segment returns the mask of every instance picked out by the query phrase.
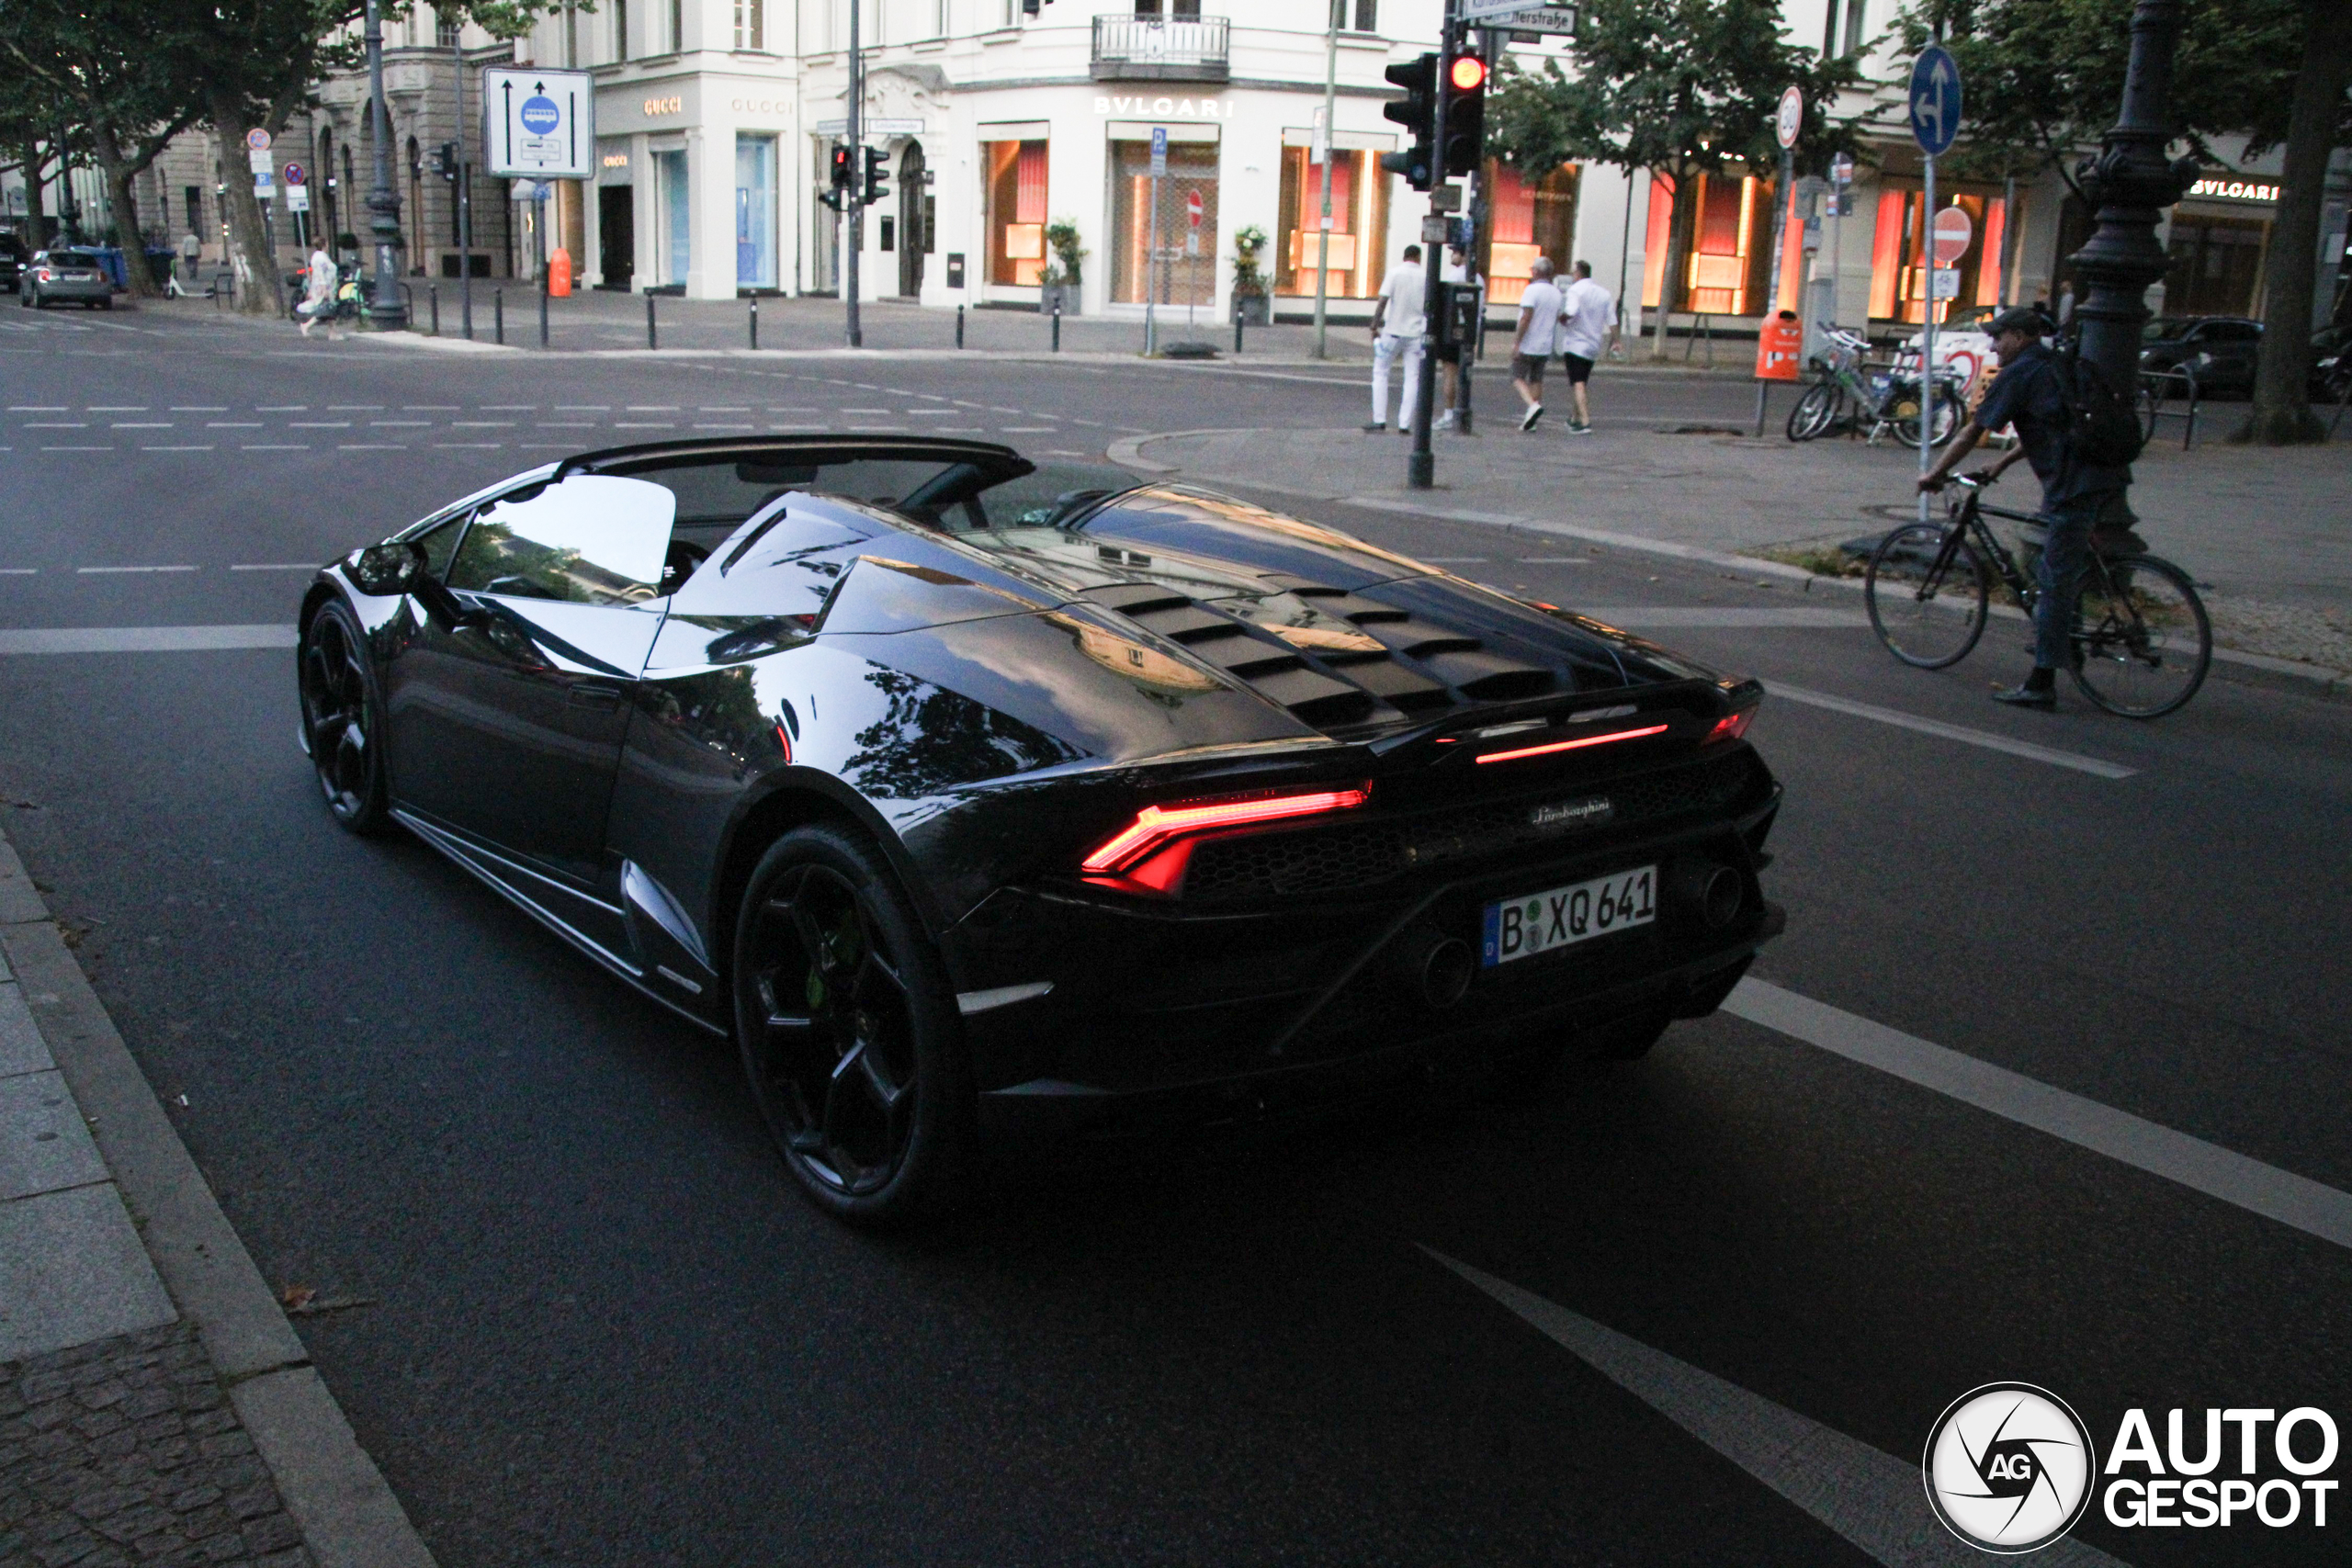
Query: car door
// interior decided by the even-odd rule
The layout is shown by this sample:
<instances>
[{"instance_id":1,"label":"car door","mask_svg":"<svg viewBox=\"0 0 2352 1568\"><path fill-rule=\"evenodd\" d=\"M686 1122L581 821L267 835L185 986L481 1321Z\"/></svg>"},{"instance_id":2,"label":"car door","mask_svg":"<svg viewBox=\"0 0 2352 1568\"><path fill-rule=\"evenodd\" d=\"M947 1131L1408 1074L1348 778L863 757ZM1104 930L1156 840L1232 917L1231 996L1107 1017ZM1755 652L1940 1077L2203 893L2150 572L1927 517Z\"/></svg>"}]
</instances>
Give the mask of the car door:
<instances>
[{"instance_id":1,"label":"car door","mask_svg":"<svg viewBox=\"0 0 2352 1568\"><path fill-rule=\"evenodd\" d=\"M390 665L387 682L393 792L400 804L581 884L594 885L602 868L605 822L628 720L628 699L660 628L667 601L660 596L676 504L671 491L639 479L577 474L556 484L529 485L484 504L465 521L442 578L462 615L427 617Z\"/></svg>"}]
</instances>

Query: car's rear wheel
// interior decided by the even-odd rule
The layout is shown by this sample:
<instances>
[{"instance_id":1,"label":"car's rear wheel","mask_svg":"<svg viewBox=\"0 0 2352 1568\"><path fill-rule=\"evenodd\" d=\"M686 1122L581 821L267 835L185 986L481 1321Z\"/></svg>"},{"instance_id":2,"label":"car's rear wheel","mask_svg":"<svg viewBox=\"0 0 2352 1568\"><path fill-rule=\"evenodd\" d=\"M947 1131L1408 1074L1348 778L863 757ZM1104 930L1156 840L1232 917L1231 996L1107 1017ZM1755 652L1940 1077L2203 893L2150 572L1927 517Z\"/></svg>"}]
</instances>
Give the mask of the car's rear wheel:
<instances>
[{"instance_id":1,"label":"car's rear wheel","mask_svg":"<svg viewBox=\"0 0 2352 1568\"><path fill-rule=\"evenodd\" d=\"M357 834L383 831L390 822L387 773L384 762L382 709L358 625L344 604L330 602L315 615L303 634L299 666L304 737L326 804L339 825Z\"/></svg>"},{"instance_id":2,"label":"car's rear wheel","mask_svg":"<svg viewBox=\"0 0 2352 1568\"><path fill-rule=\"evenodd\" d=\"M958 1194L971 1138L972 1103L957 1013L938 956L888 863L872 843L844 829L814 825L788 832L765 852L750 877L739 912L732 964L737 1037L752 1095L788 1168L818 1204L842 1221L871 1226L901 1223L951 1205Z\"/></svg>"}]
</instances>

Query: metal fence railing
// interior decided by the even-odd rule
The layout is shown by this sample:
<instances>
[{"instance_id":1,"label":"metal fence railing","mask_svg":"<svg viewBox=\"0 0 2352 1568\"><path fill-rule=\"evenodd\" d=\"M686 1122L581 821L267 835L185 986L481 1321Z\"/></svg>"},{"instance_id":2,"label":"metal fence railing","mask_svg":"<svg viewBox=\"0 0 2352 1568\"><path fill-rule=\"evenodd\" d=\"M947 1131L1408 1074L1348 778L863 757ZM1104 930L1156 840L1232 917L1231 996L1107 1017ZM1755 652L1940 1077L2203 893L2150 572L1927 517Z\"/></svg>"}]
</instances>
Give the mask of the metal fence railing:
<instances>
[{"instance_id":1,"label":"metal fence railing","mask_svg":"<svg viewBox=\"0 0 2352 1568\"><path fill-rule=\"evenodd\" d=\"M1171 79L1222 80L1228 76L1229 23L1224 17L1168 17L1157 15L1096 15L1092 19L1092 63L1097 79L1167 77Z\"/></svg>"}]
</instances>

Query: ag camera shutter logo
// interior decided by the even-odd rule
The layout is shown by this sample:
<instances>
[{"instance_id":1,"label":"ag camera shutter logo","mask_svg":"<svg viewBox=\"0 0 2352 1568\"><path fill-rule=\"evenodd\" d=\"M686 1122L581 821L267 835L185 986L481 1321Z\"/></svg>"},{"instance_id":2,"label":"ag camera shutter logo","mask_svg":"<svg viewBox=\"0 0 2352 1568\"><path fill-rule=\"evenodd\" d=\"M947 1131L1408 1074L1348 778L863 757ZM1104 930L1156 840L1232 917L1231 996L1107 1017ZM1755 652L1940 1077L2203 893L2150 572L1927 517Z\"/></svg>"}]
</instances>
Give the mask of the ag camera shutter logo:
<instances>
[{"instance_id":1,"label":"ag camera shutter logo","mask_svg":"<svg viewBox=\"0 0 2352 1568\"><path fill-rule=\"evenodd\" d=\"M1982 1384L1953 1402L1932 1427L1923 1460L1923 1477L1928 1499L1939 1521L1963 1541L1993 1554L2019 1554L2037 1551L2064 1535L2084 1515L2091 1499L2098 1461L2088 1429L2065 1402L2045 1389L2023 1382Z\"/></svg>"}]
</instances>

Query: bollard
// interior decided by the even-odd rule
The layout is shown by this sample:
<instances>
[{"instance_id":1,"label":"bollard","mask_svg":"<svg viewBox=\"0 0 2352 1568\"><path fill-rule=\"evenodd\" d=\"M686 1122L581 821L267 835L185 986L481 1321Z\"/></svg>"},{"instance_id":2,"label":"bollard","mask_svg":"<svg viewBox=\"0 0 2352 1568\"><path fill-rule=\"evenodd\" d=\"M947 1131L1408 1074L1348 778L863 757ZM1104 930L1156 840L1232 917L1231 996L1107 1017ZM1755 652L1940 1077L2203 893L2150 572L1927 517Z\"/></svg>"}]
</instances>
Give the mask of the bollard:
<instances>
[{"instance_id":1,"label":"bollard","mask_svg":"<svg viewBox=\"0 0 2352 1568\"><path fill-rule=\"evenodd\" d=\"M965 347L965 307L959 303L956 310L956 347L960 350Z\"/></svg>"},{"instance_id":2,"label":"bollard","mask_svg":"<svg viewBox=\"0 0 2352 1568\"><path fill-rule=\"evenodd\" d=\"M437 285L428 285L428 294L431 321L431 335L437 337L441 333L437 291Z\"/></svg>"},{"instance_id":3,"label":"bollard","mask_svg":"<svg viewBox=\"0 0 2352 1568\"><path fill-rule=\"evenodd\" d=\"M1061 310L1059 300L1056 300L1052 314L1051 351L1057 353L1060 352L1061 326Z\"/></svg>"},{"instance_id":4,"label":"bollard","mask_svg":"<svg viewBox=\"0 0 2352 1568\"><path fill-rule=\"evenodd\" d=\"M503 345L503 288L493 290L493 310L494 342L499 345Z\"/></svg>"},{"instance_id":5,"label":"bollard","mask_svg":"<svg viewBox=\"0 0 2352 1568\"><path fill-rule=\"evenodd\" d=\"M650 290L645 297L648 347L650 351L658 348L658 334L656 323L655 296Z\"/></svg>"},{"instance_id":6,"label":"bollard","mask_svg":"<svg viewBox=\"0 0 2352 1568\"><path fill-rule=\"evenodd\" d=\"M538 300L539 346L545 351L549 345L549 316L548 293L543 283Z\"/></svg>"},{"instance_id":7,"label":"bollard","mask_svg":"<svg viewBox=\"0 0 2352 1568\"><path fill-rule=\"evenodd\" d=\"M1245 319L1237 311L1235 321L1234 353L1238 358L1243 352Z\"/></svg>"},{"instance_id":8,"label":"bollard","mask_svg":"<svg viewBox=\"0 0 2352 1568\"><path fill-rule=\"evenodd\" d=\"M753 296L750 299L749 320L749 347L755 352L758 348L759 311L757 296Z\"/></svg>"}]
</instances>

